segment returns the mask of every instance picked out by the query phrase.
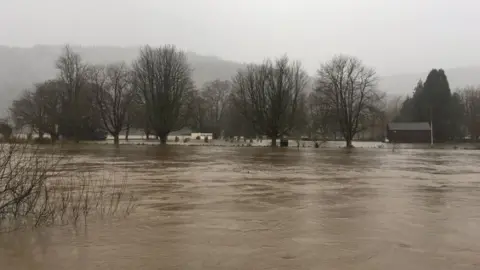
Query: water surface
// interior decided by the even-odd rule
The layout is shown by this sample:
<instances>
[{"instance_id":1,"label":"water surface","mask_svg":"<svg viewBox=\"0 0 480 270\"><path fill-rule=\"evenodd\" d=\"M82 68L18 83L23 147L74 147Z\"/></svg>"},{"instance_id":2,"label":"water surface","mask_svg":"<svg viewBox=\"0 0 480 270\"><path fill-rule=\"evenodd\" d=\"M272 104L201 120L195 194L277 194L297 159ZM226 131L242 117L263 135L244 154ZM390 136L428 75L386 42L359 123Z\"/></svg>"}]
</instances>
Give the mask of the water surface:
<instances>
[{"instance_id":1,"label":"water surface","mask_svg":"<svg viewBox=\"0 0 480 270\"><path fill-rule=\"evenodd\" d=\"M109 177L127 178L129 189L135 190L138 200L136 211L126 219L104 220L89 223L87 227L75 230L68 226L16 232L0 235L0 259L3 269L49 269L297 269L480 269L480 152L468 150L428 150L400 149L394 152L388 149L358 148L350 152L336 148L317 149L307 148L272 149L268 148L179 146L164 147L123 145L117 149L110 145L86 145L68 151L75 156L71 169L102 174L108 172Z\"/></svg>"}]
</instances>

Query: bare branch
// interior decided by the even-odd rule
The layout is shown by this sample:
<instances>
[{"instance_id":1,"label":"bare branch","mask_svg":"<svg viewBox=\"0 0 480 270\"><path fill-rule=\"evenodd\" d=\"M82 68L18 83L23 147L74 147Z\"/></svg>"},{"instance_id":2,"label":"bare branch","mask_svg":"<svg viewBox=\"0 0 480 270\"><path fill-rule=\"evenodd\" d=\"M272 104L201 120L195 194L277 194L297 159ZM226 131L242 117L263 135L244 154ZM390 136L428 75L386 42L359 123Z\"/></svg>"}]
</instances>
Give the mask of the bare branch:
<instances>
[{"instance_id":1,"label":"bare branch","mask_svg":"<svg viewBox=\"0 0 480 270\"><path fill-rule=\"evenodd\" d=\"M301 67L300 63L296 62L290 63L286 56L276 60L273 64L269 59L260 65L250 65L244 70L239 72L234 79L234 99L236 104L240 109L242 113L253 125L258 134L267 134L272 140L272 146L276 146L276 139L289 134L295 126L295 120L302 94L307 84L307 76L305 71Z\"/></svg>"},{"instance_id":2,"label":"bare branch","mask_svg":"<svg viewBox=\"0 0 480 270\"><path fill-rule=\"evenodd\" d=\"M147 46L142 49L139 58L134 62L135 85L139 92L146 111L147 121L160 139L162 143L166 143L167 136L173 129L181 127L186 119L188 101L193 88L193 84L191 78L191 71L185 53L176 49L175 46L168 45L157 49L153 49Z\"/></svg>"},{"instance_id":3,"label":"bare branch","mask_svg":"<svg viewBox=\"0 0 480 270\"><path fill-rule=\"evenodd\" d=\"M115 144L119 144L119 134L126 126L127 113L135 97L135 92L132 83L132 71L123 63L118 64L113 64L106 66L99 66L91 69L89 78L95 90L96 102L100 112L104 127L114 138Z\"/></svg>"},{"instance_id":4,"label":"bare branch","mask_svg":"<svg viewBox=\"0 0 480 270\"><path fill-rule=\"evenodd\" d=\"M347 147L352 147L351 143L355 135L366 127L365 122L373 116L377 110L376 108L380 103L384 95L376 90L377 78L374 70L363 65L361 61L354 57L340 56L336 56L329 62L321 66L317 73L316 89L316 93L323 104L322 106L328 110L333 112L338 123L339 128L343 135L346 141Z\"/></svg>"}]
</instances>

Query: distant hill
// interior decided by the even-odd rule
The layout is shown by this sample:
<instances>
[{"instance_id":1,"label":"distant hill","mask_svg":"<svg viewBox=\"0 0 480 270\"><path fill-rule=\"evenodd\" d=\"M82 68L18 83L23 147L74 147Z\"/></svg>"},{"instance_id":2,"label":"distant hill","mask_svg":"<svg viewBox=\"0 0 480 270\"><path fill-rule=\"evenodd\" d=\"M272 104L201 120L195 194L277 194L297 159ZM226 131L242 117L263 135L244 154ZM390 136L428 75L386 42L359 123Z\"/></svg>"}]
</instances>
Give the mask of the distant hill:
<instances>
[{"instance_id":1,"label":"distant hill","mask_svg":"<svg viewBox=\"0 0 480 270\"><path fill-rule=\"evenodd\" d=\"M52 78L57 74L55 67L55 61L61 53L63 46L39 46L28 48L20 48L0 46L0 117L4 116L13 99L17 98L23 89L31 88L32 84ZM193 69L193 78L197 86L202 86L206 81L217 79L231 79L238 69L245 67L245 64L225 60L212 56L204 56L191 52L187 52L188 59ZM140 48L134 47L95 46L83 47L73 46L74 51L78 52L85 61L95 64L102 64L123 61L130 63L137 57ZM380 77L379 89L393 95L402 95L411 94L415 85L419 79L425 79L429 71L419 74L406 74ZM445 69L452 90L467 85L480 85L480 67L470 67L466 68Z\"/></svg>"},{"instance_id":2,"label":"distant hill","mask_svg":"<svg viewBox=\"0 0 480 270\"><path fill-rule=\"evenodd\" d=\"M380 77L379 86L380 89L390 94L399 95L411 95L419 79L423 80L424 82L430 70L428 70L423 73L402 74L389 76ZM451 68L453 69L444 68L451 88L452 92L468 85L480 85L480 66L478 67L473 67ZM443 68L441 67L431 67L434 68Z\"/></svg>"},{"instance_id":3,"label":"distant hill","mask_svg":"<svg viewBox=\"0 0 480 270\"><path fill-rule=\"evenodd\" d=\"M0 116L4 115L13 100L18 97L22 90L29 88L35 83L56 77L55 61L62 52L63 46L36 46L29 48L17 48L0 46ZM202 56L192 52L188 52L187 57L193 69L193 78L197 86L201 86L206 82L210 80L219 79L225 80L230 79L239 69L246 66L240 63L223 60L219 58L211 56ZM73 50L81 55L84 60L93 64L103 64L122 61L130 63L138 56L139 48L135 47L84 47L72 46Z\"/></svg>"}]
</instances>

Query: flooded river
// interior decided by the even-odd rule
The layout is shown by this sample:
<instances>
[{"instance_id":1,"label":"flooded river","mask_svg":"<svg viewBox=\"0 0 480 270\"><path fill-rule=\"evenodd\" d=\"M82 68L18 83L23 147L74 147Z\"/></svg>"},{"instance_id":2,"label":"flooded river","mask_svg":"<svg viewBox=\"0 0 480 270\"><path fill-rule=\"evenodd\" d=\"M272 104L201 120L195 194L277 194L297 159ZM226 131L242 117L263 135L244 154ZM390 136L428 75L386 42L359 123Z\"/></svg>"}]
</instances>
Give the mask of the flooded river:
<instances>
[{"instance_id":1,"label":"flooded river","mask_svg":"<svg viewBox=\"0 0 480 270\"><path fill-rule=\"evenodd\" d=\"M135 190L138 200L135 212L126 218L92 222L85 228L74 230L68 226L0 234L0 269L52 270L57 269L261 269L410 269L480 269L480 151L462 150L425 150L403 149L398 150L358 148L350 152L339 148L316 149L312 148L288 149L182 146L121 146L119 150L110 145L88 145L70 152L75 155L76 169L93 172L115 171L117 176L127 175L129 189Z\"/></svg>"}]
</instances>

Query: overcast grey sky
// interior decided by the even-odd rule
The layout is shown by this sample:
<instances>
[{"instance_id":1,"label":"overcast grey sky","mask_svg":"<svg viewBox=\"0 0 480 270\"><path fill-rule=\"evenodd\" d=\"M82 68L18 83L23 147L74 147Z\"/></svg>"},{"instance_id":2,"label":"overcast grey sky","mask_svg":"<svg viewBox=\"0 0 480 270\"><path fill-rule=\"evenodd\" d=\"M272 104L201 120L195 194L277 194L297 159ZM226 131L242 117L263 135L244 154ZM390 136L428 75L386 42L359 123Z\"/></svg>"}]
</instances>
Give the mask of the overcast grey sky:
<instances>
[{"instance_id":1,"label":"overcast grey sky","mask_svg":"<svg viewBox=\"0 0 480 270\"><path fill-rule=\"evenodd\" d=\"M309 72L313 72L320 63L339 53L354 55L362 59L366 64L376 67L379 73L383 75L423 71L438 67L449 68L480 65L480 15L480 1L476 0L271 0L171 0L0 0L0 44L22 47L43 44L119 45L123 46L148 44L155 45L170 43L199 54L216 55L225 59L245 62L260 61L266 57L275 57L286 53L292 58L302 61Z\"/></svg>"}]
</instances>

